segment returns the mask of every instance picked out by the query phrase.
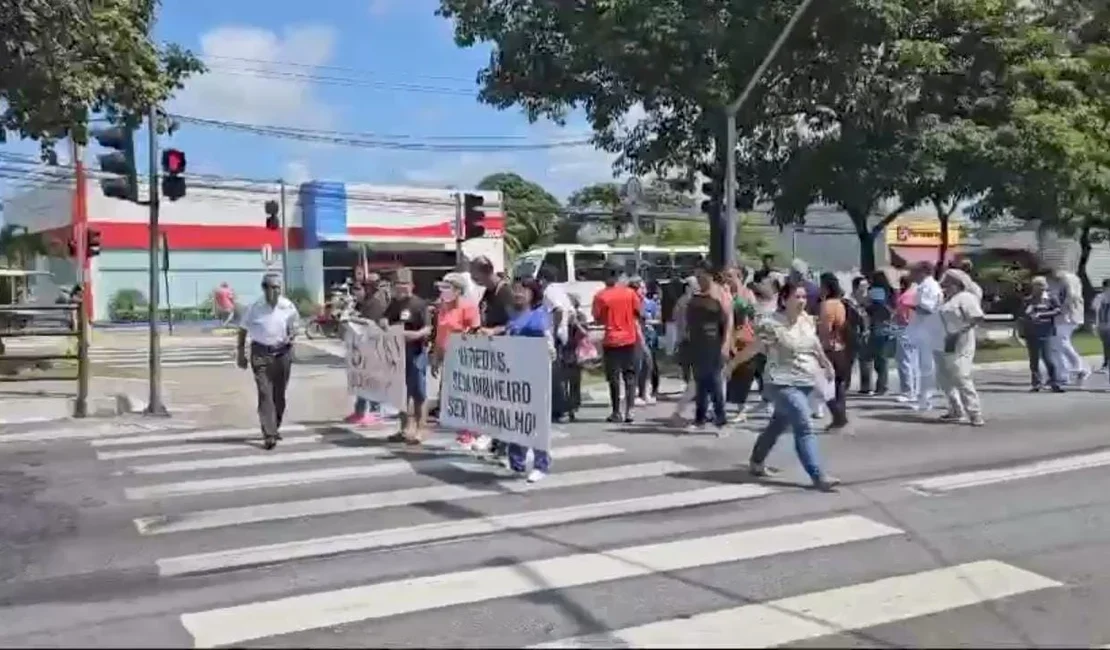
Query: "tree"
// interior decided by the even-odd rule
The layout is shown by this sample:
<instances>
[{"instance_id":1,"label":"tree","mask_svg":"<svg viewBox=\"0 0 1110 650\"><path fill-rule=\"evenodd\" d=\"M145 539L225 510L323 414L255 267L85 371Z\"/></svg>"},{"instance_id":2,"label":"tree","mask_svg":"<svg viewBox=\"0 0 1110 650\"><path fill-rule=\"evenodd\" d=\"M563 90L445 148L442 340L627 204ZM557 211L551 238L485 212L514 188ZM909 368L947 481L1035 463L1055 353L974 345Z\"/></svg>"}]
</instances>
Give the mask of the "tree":
<instances>
[{"instance_id":1,"label":"tree","mask_svg":"<svg viewBox=\"0 0 1110 650\"><path fill-rule=\"evenodd\" d=\"M774 253L774 246L770 239L760 232L758 223L748 215L743 215L738 228L737 245L738 256L741 261L753 265L765 255ZM655 240L656 244L662 246L705 246L709 238L709 224L690 222L667 222L660 225Z\"/></svg>"},{"instance_id":2,"label":"tree","mask_svg":"<svg viewBox=\"0 0 1110 650\"><path fill-rule=\"evenodd\" d=\"M1041 56L1014 70L1007 80L1007 92L1015 99L1007 120L995 132L991 145L993 173L989 193L976 207L975 217L984 222L1003 214L1078 238L1081 250L1079 272L1088 311L1095 292L1086 270L1092 245L1110 223L1110 46L1110 26L1104 21L1108 9L1095 3L1078 0L1051 4L1031 22L1030 31L1039 39Z\"/></svg>"},{"instance_id":3,"label":"tree","mask_svg":"<svg viewBox=\"0 0 1110 650\"><path fill-rule=\"evenodd\" d=\"M638 174L686 168L707 158L724 135L724 107L738 96L799 4L797 0L700 0L643 2L520 0L509 3L498 0L441 0L437 14L454 21L455 42L462 48L488 42L494 46L488 65L479 72L480 100L498 108L521 107L531 121L545 116L560 122L572 108L584 108L599 147L618 155L616 167ZM797 114L812 111L826 93L835 93L844 82L843 67L851 68L856 44L844 34L866 34L896 0L850 0L836 3L816 3L788 45L770 65L761 84L737 118L742 133L766 129L774 119L791 122ZM633 109L642 109L642 118L629 125L627 117Z\"/></svg>"},{"instance_id":4,"label":"tree","mask_svg":"<svg viewBox=\"0 0 1110 650\"><path fill-rule=\"evenodd\" d=\"M142 114L151 106L161 106L191 75L204 72L204 65L189 51L172 44L161 48L152 41L151 32L159 4L157 0L7 0L0 5L0 136L3 142L6 129L43 143L44 159L49 159L53 141L72 134L81 143L87 140L86 128L91 115L102 114L113 120L123 115Z\"/></svg>"},{"instance_id":5,"label":"tree","mask_svg":"<svg viewBox=\"0 0 1110 650\"><path fill-rule=\"evenodd\" d=\"M13 224L5 224L0 230L0 256L4 261L7 267L17 269L25 269L34 261L37 256L49 254L47 243L41 233L31 233L26 227Z\"/></svg>"},{"instance_id":6,"label":"tree","mask_svg":"<svg viewBox=\"0 0 1110 650\"><path fill-rule=\"evenodd\" d=\"M506 224L505 240L510 251L515 254L549 242L552 238L555 222L562 210L558 200L539 185L514 173L502 172L486 176L478 184L476 189L501 192L503 196Z\"/></svg>"},{"instance_id":7,"label":"tree","mask_svg":"<svg viewBox=\"0 0 1110 650\"><path fill-rule=\"evenodd\" d=\"M746 158L746 173L761 182L764 192L774 197L775 218L781 225L800 222L813 201L836 205L846 212L859 239L861 271L875 270L874 243L896 217L923 203L932 203L945 223L962 200L978 195L987 182L983 174L991 129L1005 119L1011 103L1001 82L1015 65L1029 60L1037 50L1037 41L1029 37L1028 15L1017 0L940 0L936 2L902 1L898 10L885 13L872 30L855 38L863 55L845 73L849 79L834 93L825 93L822 109L776 141L753 143L757 150Z\"/></svg>"}]
</instances>

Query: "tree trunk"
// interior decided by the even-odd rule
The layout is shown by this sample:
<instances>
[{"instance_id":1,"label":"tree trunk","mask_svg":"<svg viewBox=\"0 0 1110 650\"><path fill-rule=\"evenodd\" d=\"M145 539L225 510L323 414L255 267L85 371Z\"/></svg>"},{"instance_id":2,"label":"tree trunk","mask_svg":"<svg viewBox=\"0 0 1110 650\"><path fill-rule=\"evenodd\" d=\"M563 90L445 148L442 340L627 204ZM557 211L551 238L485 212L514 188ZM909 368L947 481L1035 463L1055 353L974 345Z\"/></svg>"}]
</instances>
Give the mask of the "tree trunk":
<instances>
[{"instance_id":1,"label":"tree trunk","mask_svg":"<svg viewBox=\"0 0 1110 650\"><path fill-rule=\"evenodd\" d=\"M1093 313L1092 306L1096 291L1088 275L1087 266L1092 252L1091 229L1090 225L1084 225L1080 232L1079 240L1080 246L1080 254L1078 262L1077 275L1081 282L1084 305L1084 316L1085 327L1093 321Z\"/></svg>"},{"instance_id":2,"label":"tree trunk","mask_svg":"<svg viewBox=\"0 0 1110 650\"><path fill-rule=\"evenodd\" d=\"M860 271L862 275L868 276L876 271L875 241L877 233L868 227L867 218L867 211L848 209L847 212L854 226L860 246Z\"/></svg>"}]
</instances>

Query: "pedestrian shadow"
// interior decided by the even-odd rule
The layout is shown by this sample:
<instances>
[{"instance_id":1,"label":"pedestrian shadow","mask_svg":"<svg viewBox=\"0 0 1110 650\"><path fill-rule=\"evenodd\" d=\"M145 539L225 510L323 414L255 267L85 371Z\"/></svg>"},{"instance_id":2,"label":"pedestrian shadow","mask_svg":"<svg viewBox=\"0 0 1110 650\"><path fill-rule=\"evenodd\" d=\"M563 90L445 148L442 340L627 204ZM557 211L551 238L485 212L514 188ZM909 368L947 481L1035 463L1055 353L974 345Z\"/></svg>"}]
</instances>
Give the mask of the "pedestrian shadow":
<instances>
[{"instance_id":1,"label":"pedestrian shadow","mask_svg":"<svg viewBox=\"0 0 1110 650\"><path fill-rule=\"evenodd\" d=\"M810 490L814 489L810 482L794 481L784 478L764 478L752 476L744 466L726 469L696 470L683 471L668 474L668 478L697 480L703 482L730 485L739 485L748 484L773 487L792 488Z\"/></svg>"},{"instance_id":2,"label":"pedestrian shadow","mask_svg":"<svg viewBox=\"0 0 1110 650\"><path fill-rule=\"evenodd\" d=\"M875 413L867 415L867 419L902 424L914 424L937 425L953 426L955 423L940 420L938 416L932 415L924 415L910 411L905 413Z\"/></svg>"}]
</instances>

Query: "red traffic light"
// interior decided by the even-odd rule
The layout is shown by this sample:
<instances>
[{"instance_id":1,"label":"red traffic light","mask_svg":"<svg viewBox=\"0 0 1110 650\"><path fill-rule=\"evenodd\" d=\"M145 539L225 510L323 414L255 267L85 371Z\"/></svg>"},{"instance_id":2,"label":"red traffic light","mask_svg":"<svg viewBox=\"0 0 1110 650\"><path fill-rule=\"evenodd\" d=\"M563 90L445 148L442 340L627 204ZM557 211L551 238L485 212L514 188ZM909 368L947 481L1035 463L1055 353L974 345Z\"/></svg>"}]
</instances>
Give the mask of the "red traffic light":
<instances>
[{"instance_id":1,"label":"red traffic light","mask_svg":"<svg viewBox=\"0 0 1110 650\"><path fill-rule=\"evenodd\" d=\"M168 149L162 152L162 167L164 172L171 175L176 175L184 173L186 166L186 157L183 151L173 149Z\"/></svg>"}]
</instances>

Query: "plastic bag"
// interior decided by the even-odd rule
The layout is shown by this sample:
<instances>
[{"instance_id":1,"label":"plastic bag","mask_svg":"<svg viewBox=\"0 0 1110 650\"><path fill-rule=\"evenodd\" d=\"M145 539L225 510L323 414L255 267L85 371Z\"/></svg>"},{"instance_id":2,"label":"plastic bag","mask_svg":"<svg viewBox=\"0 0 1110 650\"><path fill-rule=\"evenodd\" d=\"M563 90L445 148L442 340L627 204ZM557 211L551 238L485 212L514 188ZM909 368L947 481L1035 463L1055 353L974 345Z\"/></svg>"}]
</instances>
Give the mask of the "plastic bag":
<instances>
[{"instance_id":1,"label":"plastic bag","mask_svg":"<svg viewBox=\"0 0 1110 650\"><path fill-rule=\"evenodd\" d=\"M815 389L822 402L827 402L831 400L835 397L835 382L829 379L824 370L819 370L816 375L815 380Z\"/></svg>"},{"instance_id":2,"label":"plastic bag","mask_svg":"<svg viewBox=\"0 0 1110 650\"><path fill-rule=\"evenodd\" d=\"M593 361L599 358L600 354L597 348L588 336L581 338L576 347L575 351L579 363L585 363Z\"/></svg>"}]
</instances>

